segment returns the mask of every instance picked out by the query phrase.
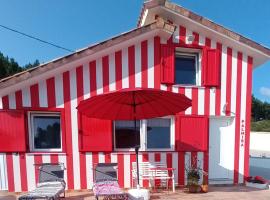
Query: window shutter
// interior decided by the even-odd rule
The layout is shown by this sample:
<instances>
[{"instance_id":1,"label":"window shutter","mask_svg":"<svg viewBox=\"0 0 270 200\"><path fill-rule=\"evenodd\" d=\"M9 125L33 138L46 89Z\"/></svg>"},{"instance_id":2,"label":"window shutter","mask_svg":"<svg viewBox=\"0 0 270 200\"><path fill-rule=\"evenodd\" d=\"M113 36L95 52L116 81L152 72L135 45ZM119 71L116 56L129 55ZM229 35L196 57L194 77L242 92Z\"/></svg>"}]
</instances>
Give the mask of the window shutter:
<instances>
[{"instance_id":1,"label":"window shutter","mask_svg":"<svg viewBox=\"0 0 270 200\"><path fill-rule=\"evenodd\" d=\"M174 84L174 73L175 65L174 67L175 57L174 46L170 44L171 45L161 45L161 83L166 84Z\"/></svg>"},{"instance_id":2,"label":"window shutter","mask_svg":"<svg viewBox=\"0 0 270 200\"><path fill-rule=\"evenodd\" d=\"M176 143L175 141L177 151L206 151L208 148L208 118L203 116L203 117L192 116L188 117L184 116L176 116Z\"/></svg>"},{"instance_id":3,"label":"window shutter","mask_svg":"<svg viewBox=\"0 0 270 200\"><path fill-rule=\"evenodd\" d=\"M217 88L220 84L221 70L221 52L217 49L211 49L205 48L203 51L203 85L206 86L217 86Z\"/></svg>"},{"instance_id":4,"label":"window shutter","mask_svg":"<svg viewBox=\"0 0 270 200\"><path fill-rule=\"evenodd\" d=\"M0 152L25 152L26 150L26 137L25 120L24 113L23 111L7 110L4 110L0 111Z\"/></svg>"},{"instance_id":5,"label":"window shutter","mask_svg":"<svg viewBox=\"0 0 270 200\"><path fill-rule=\"evenodd\" d=\"M80 150L83 151L89 151L93 152L98 151L112 151L112 140L113 142L112 133L112 121L108 120L104 120L93 118L89 118L84 115L81 115L81 119L80 121L81 125L80 136Z\"/></svg>"}]
</instances>

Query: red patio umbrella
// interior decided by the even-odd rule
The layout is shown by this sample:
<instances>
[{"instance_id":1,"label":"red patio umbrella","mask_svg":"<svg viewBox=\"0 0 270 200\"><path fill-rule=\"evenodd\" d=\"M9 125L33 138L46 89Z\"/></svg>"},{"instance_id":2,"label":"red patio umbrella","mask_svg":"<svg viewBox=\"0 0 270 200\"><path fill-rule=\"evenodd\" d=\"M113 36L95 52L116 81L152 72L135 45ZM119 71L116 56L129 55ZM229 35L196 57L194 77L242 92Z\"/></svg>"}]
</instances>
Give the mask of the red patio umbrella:
<instances>
[{"instance_id":1,"label":"red patio umbrella","mask_svg":"<svg viewBox=\"0 0 270 200\"><path fill-rule=\"evenodd\" d=\"M95 96L91 97L88 99L81 101L77 108L79 112L89 117L94 118L113 120L134 120L134 130L136 133L136 120L153 118L165 116L172 115L185 110L191 106L191 100L186 97L185 95L162 90L152 89L134 88L136 89L124 89ZM139 185L139 179L138 156L138 152L139 146L134 147L136 151L137 165L137 175L138 187Z\"/></svg>"}]
</instances>

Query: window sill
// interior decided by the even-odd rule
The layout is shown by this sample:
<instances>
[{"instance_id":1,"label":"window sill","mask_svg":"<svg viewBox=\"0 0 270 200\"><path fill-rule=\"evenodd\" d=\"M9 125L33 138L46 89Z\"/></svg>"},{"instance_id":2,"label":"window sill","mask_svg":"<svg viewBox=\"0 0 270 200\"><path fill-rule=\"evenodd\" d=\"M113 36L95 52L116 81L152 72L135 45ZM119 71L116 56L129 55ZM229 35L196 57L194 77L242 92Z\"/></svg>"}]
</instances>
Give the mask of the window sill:
<instances>
[{"instance_id":1,"label":"window sill","mask_svg":"<svg viewBox=\"0 0 270 200\"><path fill-rule=\"evenodd\" d=\"M190 85L178 84L174 84L176 85L172 85L172 87L181 88L179 87L190 88L203 88L201 89L205 88L205 86L197 85Z\"/></svg>"},{"instance_id":2,"label":"window sill","mask_svg":"<svg viewBox=\"0 0 270 200\"><path fill-rule=\"evenodd\" d=\"M30 155L66 155L66 152L28 152L25 154Z\"/></svg>"},{"instance_id":3,"label":"window sill","mask_svg":"<svg viewBox=\"0 0 270 200\"><path fill-rule=\"evenodd\" d=\"M144 150L140 150L138 151L143 153L147 152L145 153L150 152L173 152L176 150L172 149L148 149ZM128 149L114 149L112 153L116 153L114 154L121 153L135 153L135 149L132 150Z\"/></svg>"}]
</instances>

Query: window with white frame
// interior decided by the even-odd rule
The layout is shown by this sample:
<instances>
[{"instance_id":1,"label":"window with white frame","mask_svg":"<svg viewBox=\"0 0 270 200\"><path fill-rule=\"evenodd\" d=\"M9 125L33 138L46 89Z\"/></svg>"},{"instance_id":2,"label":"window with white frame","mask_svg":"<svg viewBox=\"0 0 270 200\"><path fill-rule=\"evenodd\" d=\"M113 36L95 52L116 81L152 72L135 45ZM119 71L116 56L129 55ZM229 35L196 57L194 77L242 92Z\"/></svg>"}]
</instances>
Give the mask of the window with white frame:
<instances>
[{"instance_id":1,"label":"window with white frame","mask_svg":"<svg viewBox=\"0 0 270 200\"><path fill-rule=\"evenodd\" d=\"M42 151L49 151L47 152L56 151L62 151L61 130L61 118L59 113L39 112L30 112L29 115L29 134L30 150L35 152Z\"/></svg>"},{"instance_id":2,"label":"window with white frame","mask_svg":"<svg viewBox=\"0 0 270 200\"><path fill-rule=\"evenodd\" d=\"M173 150L174 146L174 136L173 132L174 128L173 118L168 117L164 118L159 118L144 120L137 121L136 125L137 127L135 133L134 128L134 121L114 121L114 146L116 150L132 150L136 145L140 145L140 150Z\"/></svg>"},{"instance_id":3,"label":"window with white frame","mask_svg":"<svg viewBox=\"0 0 270 200\"><path fill-rule=\"evenodd\" d=\"M200 85L200 53L198 50L188 49L190 50L176 49L175 56L175 84L180 85Z\"/></svg>"}]
</instances>

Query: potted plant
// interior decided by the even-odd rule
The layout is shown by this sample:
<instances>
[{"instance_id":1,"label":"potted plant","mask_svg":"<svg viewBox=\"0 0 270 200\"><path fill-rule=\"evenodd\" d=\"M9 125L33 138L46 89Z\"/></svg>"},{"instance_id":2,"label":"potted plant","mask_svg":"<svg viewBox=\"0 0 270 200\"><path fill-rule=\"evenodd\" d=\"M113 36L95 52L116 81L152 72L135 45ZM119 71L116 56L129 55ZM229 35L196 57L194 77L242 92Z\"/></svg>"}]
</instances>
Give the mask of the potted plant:
<instances>
[{"instance_id":1,"label":"potted plant","mask_svg":"<svg viewBox=\"0 0 270 200\"><path fill-rule=\"evenodd\" d=\"M188 185L189 192L194 193L200 192L201 188L199 184L200 176L200 174L199 169L195 168L194 169L191 165L191 167L187 169L187 187Z\"/></svg>"}]
</instances>

